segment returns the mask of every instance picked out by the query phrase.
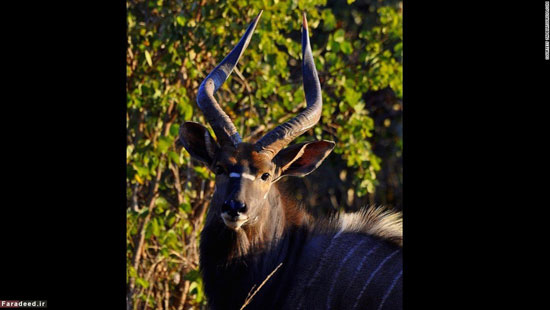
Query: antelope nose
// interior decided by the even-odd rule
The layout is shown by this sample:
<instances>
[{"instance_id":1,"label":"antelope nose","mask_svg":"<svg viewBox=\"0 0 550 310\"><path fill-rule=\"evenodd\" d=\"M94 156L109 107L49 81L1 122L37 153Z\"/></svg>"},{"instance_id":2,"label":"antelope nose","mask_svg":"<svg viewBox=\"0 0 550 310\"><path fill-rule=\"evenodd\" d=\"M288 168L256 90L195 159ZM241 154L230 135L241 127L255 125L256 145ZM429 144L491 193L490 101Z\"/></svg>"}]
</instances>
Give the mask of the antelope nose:
<instances>
[{"instance_id":1,"label":"antelope nose","mask_svg":"<svg viewBox=\"0 0 550 310\"><path fill-rule=\"evenodd\" d=\"M222 212L227 212L229 215L234 216L238 216L238 213L244 213L247 211L246 204L242 202L231 199L232 200L229 200L225 201L222 207Z\"/></svg>"}]
</instances>

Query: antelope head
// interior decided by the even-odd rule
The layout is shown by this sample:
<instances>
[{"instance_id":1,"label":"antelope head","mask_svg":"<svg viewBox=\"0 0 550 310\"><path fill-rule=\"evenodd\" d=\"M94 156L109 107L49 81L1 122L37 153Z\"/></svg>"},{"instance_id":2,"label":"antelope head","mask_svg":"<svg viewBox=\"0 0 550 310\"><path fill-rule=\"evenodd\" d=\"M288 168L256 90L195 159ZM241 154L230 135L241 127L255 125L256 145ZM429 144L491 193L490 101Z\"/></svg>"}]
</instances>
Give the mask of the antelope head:
<instances>
[{"instance_id":1,"label":"antelope head","mask_svg":"<svg viewBox=\"0 0 550 310\"><path fill-rule=\"evenodd\" d=\"M274 183L285 176L304 176L314 171L331 152L335 144L331 141L315 141L297 144L286 147L289 143L312 127L319 121L322 110L322 101L321 88L314 62L309 40L307 22L305 12L303 16L302 37L302 59L303 83L307 107L293 118L269 132L255 143L243 142L232 121L219 105L214 95L231 73L249 43L262 12L254 19L236 46L208 75L200 85L196 102L213 129L217 139L213 138L208 129L202 125L194 122L184 122L180 129L179 140L192 157L206 164L216 175L216 185L209 212L219 217L228 228L236 230L266 219L269 215L269 203L267 198Z\"/></svg>"}]
</instances>

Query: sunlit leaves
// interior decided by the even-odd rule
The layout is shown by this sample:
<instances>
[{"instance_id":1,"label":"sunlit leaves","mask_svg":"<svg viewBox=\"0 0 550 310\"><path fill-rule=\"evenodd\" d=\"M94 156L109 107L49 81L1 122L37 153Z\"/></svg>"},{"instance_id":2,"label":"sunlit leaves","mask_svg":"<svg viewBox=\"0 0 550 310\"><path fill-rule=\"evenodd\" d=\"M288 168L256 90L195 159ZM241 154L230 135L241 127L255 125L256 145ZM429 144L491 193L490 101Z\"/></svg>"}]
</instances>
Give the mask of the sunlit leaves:
<instances>
[{"instance_id":1,"label":"sunlit leaves","mask_svg":"<svg viewBox=\"0 0 550 310\"><path fill-rule=\"evenodd\" d=\"M348 55L352 53L353 49L351 43L347 41L343 41L340 45L340 49L344 54Z\"/></svg>"},{"instance_id":2,"label":"sunlit leaves","mask_svg":"<svg viewBox=\"0 0 550 310\"><path fill-rule=\"evenodd\" d=\"M333 40L338 43L342 43L344 41L345 33L343 29L338 29L333 35Z\"/></svg>"},{"instance_id":3,"label":"sunlit leaves","mask_svg":"<svg viewBox=\"0 0 550 310\"><path fill-rule=\"evenodd\" d=\"M152 67L153 66L151 57L150 53L146 50L144 52L146 60L148 64L148 65Z\"/></svg>"},{"instance_id":4,"label":"sunlit leaves","mask_svg":"<svg viewBox=\"0 0 550 310\"><path fill-rule=\"evenodd\" d=\"M321 18L323 21L323 30L328 31L330 31L334 29L336 25L336 19L334 15L331 11L330 9L326 9L322 11L322 14Z\"/></svg>"}]
</instances>

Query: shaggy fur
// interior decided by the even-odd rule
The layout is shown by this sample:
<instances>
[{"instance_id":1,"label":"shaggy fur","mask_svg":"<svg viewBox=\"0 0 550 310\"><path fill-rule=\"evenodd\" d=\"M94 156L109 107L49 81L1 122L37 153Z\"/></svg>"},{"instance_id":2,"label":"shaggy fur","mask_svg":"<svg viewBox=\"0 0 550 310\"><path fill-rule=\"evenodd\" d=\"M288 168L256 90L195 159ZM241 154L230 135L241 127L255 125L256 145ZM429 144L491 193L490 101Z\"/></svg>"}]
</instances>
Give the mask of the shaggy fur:
<instances>
[{"instance_id":1,"label":"shaggy fur","mask_svg":"<svg viewBox=\"0 0 550 310\"><path fill-rule=\"evenodd\" d=\"M340 213L331 217L327 220L314 222L310 224L313 230L322 233L335 232L340 233L344 232L359 233L375 236L393 243L402 247L402 213L391 210L385 207L369 207L357 212L351 213Z\"/></svg>"}]
</instances>

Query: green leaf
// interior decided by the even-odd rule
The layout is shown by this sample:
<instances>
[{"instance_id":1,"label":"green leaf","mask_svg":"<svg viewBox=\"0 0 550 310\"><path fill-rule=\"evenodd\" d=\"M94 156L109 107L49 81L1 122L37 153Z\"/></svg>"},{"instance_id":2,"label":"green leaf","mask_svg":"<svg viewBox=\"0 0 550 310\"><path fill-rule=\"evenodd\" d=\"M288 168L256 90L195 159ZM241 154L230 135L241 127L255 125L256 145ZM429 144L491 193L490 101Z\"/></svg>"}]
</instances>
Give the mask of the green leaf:
<instances>
[{"instance_id":1,"label":"green leaf","mask_svg":"<svg viewBox=\"0 0 550 310\"><path fill-rule=\"evenodd\" d=\"M157 208L157 210L161 210L161 211L166 209L169 205L168 201L164 198L165 197L160 196L155 200L155 204Z\"/></svg>"},{"instance_id":2,"label":"green leaf","mask_svg":"<svg viewBox=\"0 0 550 310\"><path fill-rule=\"evenodd\" d=\"M184 277L184 279L191 281L196 281L201 276L199 271L196 269L192 269L194 270L190 270Z\"/></svg>"},{"instance_id":3,"label":"green leaf","mask_svg":"<svg viewBox=\"0 0 550 310\"><path fill-rule=\"evenodd\" d=\"M345 33L343 29L339 29L334 33L333 38L333 40L336 42L340 43L344 41Z\"/></svg>"},{"instance_id":4,"label":"green leaf","mask_svg":"<svg viewBox=\"0 0 550 310\"><path fill-rule=\"evenodd\" d=\"M179 208L180 208L182 212L186 213L190 213L192 209L191 204L187 202L182 202L184 203L180 204Z\"/></svg>"},{"instance_id":5,"label":"green leaf","mask_svg":"<svg viewBox=\"0 0 550 310\"><path fill-rule=\"evenodd\" d=\"M177 16L176 19L177 23L181 26L185 26L186 22L186 20L184 16Z\"/></svg>"},{"instance_id":6,"label":"green leaf","mask_svg":"<svg viewBox=\"0 0 550 310\"><path fill-rule=\"evenodd\" d=\"M340 49L344 54L348 55L352 53L353 49L353 48L350 42L346 41L345 41L340 44Z\"/></svg>"},{"instance_id":7,"label":"green leaf","mask_svg":"<svg viewBox=\"0 0 550 310\"><path fill-rule=\"evenodd\" d=\"M146 60L150 67L153 67L152 61L150 53L146 50L145 51L145 56Z\"/></svg>"},{"instance_id":8,"label":"green leaf","mask_svg":"<svg viewBox=\"0 0 550 310\"><path fill-rule=\"evenodd\" d=\"M360 99L362 95L361 93L355 91L353 88L349 87L345 89L345 94L344 96L347 103L352 106L356 105L357 103Z\"/></svg>"},{"instance_id":9,"label":"green leaf","mask_svg":"<svg viewBox=\"0 0 550 310\"><path fill-rule=\"evenodd\" d=\"M335 28L336 24L336 19L332 13L330 9L326 9L322 11L322 17L324 30L329 31Z\"/></svg>"},{"instance_id":10,"label":"green leaf","mask_svg":"<svg viewBox=\"0 0 550 310\"><path fill-rule=\"evenodd\" d=\"M173 137L162 136L164 137L160 137L158 143L158 150L162 153L166 153L169 148L174 144L174 140Z\"/></svg>"},{"instance_id":11,"label":"green leaf","mask_svg":"<svg viewBox=\"0 0 550 310\"><path fill-rule=\"evenodd\" d=\"M178 166L183 164L182 162L179 154L173 151L169 151L171 152L168 152L168 157Z\"/></svg>"},{"instance_id":12,"label":"green leaf","mask_svg":"<svg viewBox=\"0 0 550 310\"><path fill-rule=\"evenodd\" d=\"M151 220L151 231L154 236L158 237L160 234L160 227L159 220L155 218L156 219Z\"/></svg>"},{"instance_id":13,"label":"green leaf","mask_svg":"<svg viewBox=\"0 0 550 310\"><path fill-rule=\"evenodd\" d=\"M148 283L145 279L141 278L137 277L139 278L136 278L136 283L144 288L148 288L149 286L149 281Z\"/></svg>"},{"instance_id":14,"label":"green leaf","mask_svg":"<svg viewBox=\"0 0 550 310\"><path fill-rule=\"evenodd\" d=\"M206 179L208 179L210 176L209 169L203 166L196 166L195 168L194 166L194 170L201 178Z\"/></svg>"}]
</instances>

